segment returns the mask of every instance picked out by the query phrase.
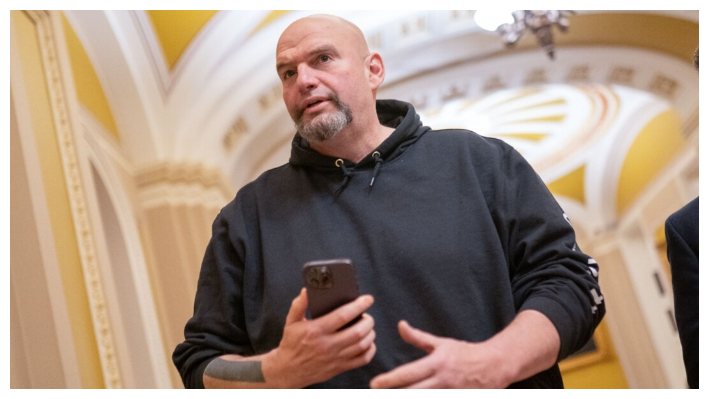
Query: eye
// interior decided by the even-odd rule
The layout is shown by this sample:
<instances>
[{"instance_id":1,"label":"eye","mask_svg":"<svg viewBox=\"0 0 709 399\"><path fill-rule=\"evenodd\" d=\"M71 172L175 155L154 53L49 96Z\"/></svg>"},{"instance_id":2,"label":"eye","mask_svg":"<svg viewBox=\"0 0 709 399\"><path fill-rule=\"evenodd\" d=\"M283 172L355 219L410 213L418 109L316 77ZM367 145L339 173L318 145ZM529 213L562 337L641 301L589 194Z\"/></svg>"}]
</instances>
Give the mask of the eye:
<instances>
[{"instance_id":1,"label":"eye","mask_svg":"<svg viewBox=\"0 0 709 399\"><path fill-rule=\"evenodd\" d=\"M330 61L332 59L329 55L325 54L319 56L319 61L324 63Z\"/></svg>"},{"instance_id":2,"label":"eye","mask_svg":"<svg viewBox=\"0 0 709 399\"><path fill-rule=\"evenodd\" d=\"M295 72L291 70L288 70L283 73L283 79L286 79L293 76L295 73Z\"/></svg>"}]
</instances>

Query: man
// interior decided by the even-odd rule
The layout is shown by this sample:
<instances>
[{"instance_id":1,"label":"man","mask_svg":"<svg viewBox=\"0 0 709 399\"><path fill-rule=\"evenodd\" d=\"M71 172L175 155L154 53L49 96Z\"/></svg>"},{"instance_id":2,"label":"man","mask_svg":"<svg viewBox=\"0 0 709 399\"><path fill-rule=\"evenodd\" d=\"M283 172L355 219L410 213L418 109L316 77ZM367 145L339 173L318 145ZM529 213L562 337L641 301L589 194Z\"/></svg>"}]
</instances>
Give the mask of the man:
<instances>
[{"instance_id":1,"label":"man","mask_svg":"<svg viewBox=\"0 0 709 399\"><path fill-rule=\"evenodd\" d=\"M193 316L185 328L186 340L176 348L173 359L187 387L412 387L563 387L556 362L576 350L589 340L605 309L598 285L596 262L576 249L573 230L542 182L520 155L499 140L486 139L468 131L434 131L422 125L411 104L390 100L376 101L376 93L384 78L384 64L379 54L370 52L359 28L335 16L315 15L295 21L283 33L276 48L276 69L282 81L284 102L297 127L289 164L267 172L241 190L214 221L212 237L203 262ZM308 261L333 258L353 259L362 296L316 320L306 319L307 299L300 277L301 266ZM341 328L364 312L363 317L351 327Z\"/></svg>"},{"instance_id":2,"label":"man","mask_svg":"<svg viewBox=\"0 0 709 399\"><path fill-rule=\"evenodd\" d=\"M683 353L683 358L689 387L693 389L699 389L699 264L699 196L666 219L665 226L667 245L667 254L671 267L675 314L676 321ZM699 70L699 52L697 48L693 58L695 69Z\"/></svg>"},{"instance_id":3,"label":"man","mask_svg":"<svg viewBox=\"0 0 709 399\"><path fill-rule=\"evenodd\" d=\"M683 353L683 357L689 388L699 389L699 225L699 197L697 197L666 219L665 230L667 242L667 253L671 268L675 314L676 321Z\"/></svg>"}]
</instances>

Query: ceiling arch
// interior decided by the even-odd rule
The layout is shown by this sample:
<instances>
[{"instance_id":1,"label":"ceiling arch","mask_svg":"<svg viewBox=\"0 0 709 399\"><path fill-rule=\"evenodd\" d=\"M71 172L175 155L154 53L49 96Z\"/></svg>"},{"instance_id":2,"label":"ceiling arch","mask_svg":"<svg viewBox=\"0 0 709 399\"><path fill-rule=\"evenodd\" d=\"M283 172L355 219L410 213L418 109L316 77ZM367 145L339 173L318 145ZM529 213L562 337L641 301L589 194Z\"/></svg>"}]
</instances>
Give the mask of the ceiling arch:
<instances>
[{"instance_id":1,"label":"ceiling arch","mask_svg":"<svg viewBox=\"0 0 709 399\"><path fill-rule=\"evenodd\" d=\"M486 122L490 134L513 144L530 159L547 183L579 208L579 214L601 211L606 216L594 226L602 229L623 207L596 208L602 203L617 204L616 187L599 192L587 190L588 185L620 179L625 154L612 149L624 139L624 151L629 151L634 138L621 133L643 131L638 115L643 114L647 124L654 117L647 110L674 112L683 135L698 127L698 77L689 60L698 42L698 11L587 11L571 16L569 33L556 35L556 60L550 61L528 33L509 50L496 34L484 31L473 23L474 11L326 11L349 19L361 27L372 49L382 53L388 73L378 97L397 98L414 103L424 119L434 123L478 123L467 127L484 132ZM284 28L295 19L318 11L278 12L251 10L206 12L189 23L191 33L177 47L179 56L168 59L162 48L175 20L158 29L152 24L157 15L139 11L66 11L67 17L81 41L103 87L121 139L120 147L138 170L158 162L198 164L222 170L234 190L266 169L286 162L294 128L282 104L280 86L274 67L275 42ZM636 106L644 101L654 104L656 108Z\"/></svg>"},{"instance_id":2,"label":"ceiling arch","mask_svg":"<svg viewBox=\"0 0 709 399\"><path fill-rule=\"evenodd\" d=\"M188 47L205 25L216 14L217 10L149 10L147 13L155 32L155 35L163 51L169 69L173 69Z\"/></svg>"}]
</instances>

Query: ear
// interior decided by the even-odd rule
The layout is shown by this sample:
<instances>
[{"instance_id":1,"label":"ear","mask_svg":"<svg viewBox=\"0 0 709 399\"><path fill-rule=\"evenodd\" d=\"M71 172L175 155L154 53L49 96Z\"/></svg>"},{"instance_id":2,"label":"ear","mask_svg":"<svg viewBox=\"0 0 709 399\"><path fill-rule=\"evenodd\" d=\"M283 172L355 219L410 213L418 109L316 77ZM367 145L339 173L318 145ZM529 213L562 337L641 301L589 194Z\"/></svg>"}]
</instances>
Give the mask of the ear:
<instances>
[{"instance_id":1,"label":"ear","mask_svg":"<svg viewBox=\"0 0 709 399\"><path fill-rule=\"evenodd\" d=\"M377 53L374 52L369 54L365 60L366 73L372 90L375 91L380 87L383 82L385 75L385 69L383 61L381 56Z\"/></svg>"}]
</instances>

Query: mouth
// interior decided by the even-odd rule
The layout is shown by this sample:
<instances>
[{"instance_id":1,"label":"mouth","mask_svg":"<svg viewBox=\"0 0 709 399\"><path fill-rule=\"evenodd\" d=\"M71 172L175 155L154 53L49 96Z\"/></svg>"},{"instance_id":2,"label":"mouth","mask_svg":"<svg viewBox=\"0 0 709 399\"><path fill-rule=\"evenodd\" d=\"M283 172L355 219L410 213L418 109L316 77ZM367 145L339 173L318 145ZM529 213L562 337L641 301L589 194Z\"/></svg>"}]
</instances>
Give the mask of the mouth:
<instances>
[{"instance_id":1,"label":"mouth","mask_svg":"<svg viewBox=\"0 0 709 399\"><path fill-rule=\"evenodd\" d=\"M306 103L304 109L308 109L316 106L328 100L326 99L317 99Z\"/></svg>"},{"instance_id":2,"label":"mouth","mask_svg":"<svg viewBox=\"0 0 709 399\"><path fill-rule=\"evenodd\" d=\"M299 121L307 114L310 118L314 117L322 112L326 112L328 108L328 103L330 103L337 109L341 108L339 98L335 95L323 94L325 95L314 95L301 101L293 110L292 117L294 121Z\"/></svg>"}]
</instances>

